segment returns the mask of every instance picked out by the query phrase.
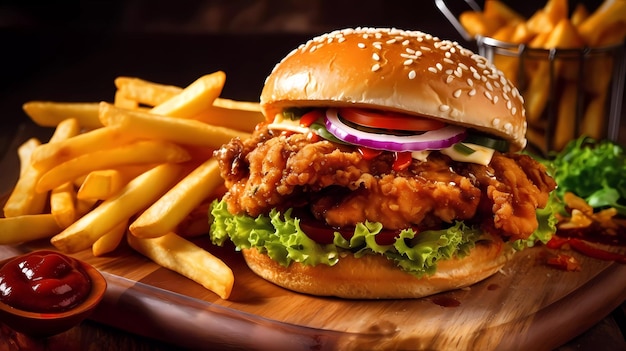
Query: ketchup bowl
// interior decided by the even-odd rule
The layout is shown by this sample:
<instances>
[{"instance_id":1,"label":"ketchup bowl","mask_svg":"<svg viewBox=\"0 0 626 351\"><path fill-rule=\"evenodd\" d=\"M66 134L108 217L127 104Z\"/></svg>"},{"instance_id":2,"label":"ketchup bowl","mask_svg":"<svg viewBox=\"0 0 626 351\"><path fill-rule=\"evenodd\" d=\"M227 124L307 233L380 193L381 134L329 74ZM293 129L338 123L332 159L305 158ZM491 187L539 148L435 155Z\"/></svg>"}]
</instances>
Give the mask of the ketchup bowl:
<instances>
[{"instance_id":1,"label":"ketchup bowl","mask_svg":"<svg viewBox=\"0 0 626 351\"><path fill-rule=\"evenodd\" d=\"M16 331L30 336L43 337L55 335L65 331L77 325L91 314L103 297L107 286L106 281L99 271L87 263L53 250L39 250L30 253L6 259L0 262L0 321ZM51 292L43 296L37 295L49 288ZM72 295L75 289L76 293Z\"/></svg>"}]
</instances>

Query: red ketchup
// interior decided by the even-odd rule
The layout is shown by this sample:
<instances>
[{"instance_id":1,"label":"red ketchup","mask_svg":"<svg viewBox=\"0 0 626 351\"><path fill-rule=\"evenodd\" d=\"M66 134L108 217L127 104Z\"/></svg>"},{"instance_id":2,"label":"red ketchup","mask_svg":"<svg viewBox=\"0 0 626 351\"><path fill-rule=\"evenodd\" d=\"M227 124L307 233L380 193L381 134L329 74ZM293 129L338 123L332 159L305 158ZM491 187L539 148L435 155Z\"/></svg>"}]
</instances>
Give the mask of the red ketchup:
<instances>
[{"instance_id":1,"label":"red ketchup","mask_svg":"<svg viewBox=\"0 0 626 351\"><path fill-rule=\"evenodd\" d=\"M15 258L7 262L0 270L0 301L15 308L32 312L47 313L64 312L76 306L86 299L91 289L91 280L75 259L53 251L39 251Z\"/></svg>"}]
</instances>

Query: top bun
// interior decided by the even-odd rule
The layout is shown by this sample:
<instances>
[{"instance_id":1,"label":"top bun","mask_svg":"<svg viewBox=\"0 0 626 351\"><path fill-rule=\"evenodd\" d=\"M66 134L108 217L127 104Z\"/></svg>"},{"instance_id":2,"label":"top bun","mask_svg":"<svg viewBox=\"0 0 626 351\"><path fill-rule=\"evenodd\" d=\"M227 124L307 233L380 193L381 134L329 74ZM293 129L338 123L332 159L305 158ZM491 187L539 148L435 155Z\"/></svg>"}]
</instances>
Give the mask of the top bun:
<instances>
[{"instance_id":1,"label":"top bun","mask_svg":"<svg viewBox=\"0 0 626 351\"><path fill-rule=\"evenodd\" d=\"M395 29L357 28L335 31L313 38L290 53L277 64L266 80L260 99L262 109L268 121L287 107L333 106L337 107L346 105L402 112L407 114L427 116L450 123L472 128L501 137L509 141L513 152L526 147L526 121L523 100L518 91L504 75L485 58L462 47L456 42L447 41L419 31L407 31Z\"/></svg>"}]
</instances>

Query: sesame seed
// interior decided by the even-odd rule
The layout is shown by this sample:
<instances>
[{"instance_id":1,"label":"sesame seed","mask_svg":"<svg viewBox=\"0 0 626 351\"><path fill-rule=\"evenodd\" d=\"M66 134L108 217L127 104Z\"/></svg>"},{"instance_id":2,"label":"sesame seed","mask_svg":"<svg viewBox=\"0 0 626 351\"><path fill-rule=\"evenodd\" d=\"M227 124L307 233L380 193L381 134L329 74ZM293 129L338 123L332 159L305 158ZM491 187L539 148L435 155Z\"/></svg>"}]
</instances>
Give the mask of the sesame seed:
<instances>
[{"instance_id":1,"label":"sesame seed","mask_svg":"<svg viewBox=\"0 0 626 351\"><path fill-rule=\"evenodd\" d=\"M377 63L373 65L371 69L374 72L379 70L381 66L379 66L381 65Z\"/></svg>"},{"instance_id":2,"label":"sesame seed","mask_svg":"<svg viewBox=\"0 0 626 351\"><path fill-rule=\"evenodd\" d=\"M358 47L362 49L366 47L366 46L365 44L360 42L360 43L357 44Z\"/></svg>"},{"instance_id":3,"label":"sesame seed","mask_svg":"<svg viewBox=\"0 0 626 351\"><path fill-rule=\"evenodd\" d=\"M495 105L497 103L499 99L498 96L493 96L493 100L492 100Z\"/></svg>"},{"instance_id":4,"label":"sesame seed","mask_svg":"<svg viewBox=\"0 0 626 351\"><path fill-rule=\"evenodd\" d=\"M493 100L493 98L490 92L489 91L485 91L484 94L489 100Z\"/></svg>"},{"instance_id":5,"label":"sesame seed","mask_svg":"<svg viewBox=\"0 0 626 351\"><path fill-rule=\"evenodd\" d=\"M415 54L416 57L418 57L422 56L422 52L420 51L416 51Z\"/></svg>"},{"instance_id":6,"label":"sesame seed","mask_svg":"<svg viewBox=\"0 0 626 351\"><path fill-rule=\"evenodd\" d=\"M460 89L458 89L454 91L453 95L455 98L459 98L461 96L462 92L462 90Z\"/></svg>"},{"instance_id":7,"label":"sesame seed","mask_svg":"<svg viewBox=\"0 0 626 351\"><path fill-rule=\"evenodd\" d=\"M485 85L486 87L489 91L493 91L493 88L490 82L487 82Z\"/></svg>"},{"instance_id":8,"label":"sesame seed","mask_svg":"<svg viewBox=\"0 0 626 351\"><path fill-rule=\"evenodd\" d=\"M454 74L453 73L454 71L452 69L448 69L444 72L448 75Z\"/></svg>"},{"instance_id":9,"label":"sesame seed","mask_svg":"<svg viewBox=\"0 0 626 351\"><path fill-rule=\"evenodd\" d=\"M452 56L451 55L449 51L444 53L445 58L449 58L448 59Z\"/></svg>"},{"instance_id":10,"label":"sesame seed","mask_svg":"<svg viewBox=\"0 0 626 351\"><path fill-rule=\"evenodd\" d=\"M474 85L473 80L470 79L472 78L468 78L467 81L468 86L472 87Z\"/></svg>"},{"instance_id":11,"label":"sesame seed","mask_svg":"<svg viewBox=\"0 0 626 351\"><path fill-rule=\"evenodd\" d=\"M517 111L516 107L514 107L511 109L511 113L514 115L515 115Z\"/></svg>"},{"instance_id":12,"label":"sesame seed","mask_svg":"<svg viewBox=\"0 0 626 351\"><path fill-rule=\"evenodd\" d=\"M445 104L443 104L439 106L439 110L443 112L445 112L450 110L450 106Z\"/></svg>"},{"instance_id":13,"label":"sesame seed","mask_svg":"<svg viewBox=\"0 0 626 351\"><path fill-rule=\"evenodd\" d=\"M497 127L500 123L500 119L498 118L494 118L492 121L492 125L495 127Z\"/></svg>"},{"instance_id":14,"label":"sesame seed","mask_svg":"<svg viewBox=\"0 0 626 351\"><path fill-rule=\"evenodd\" d=\"M504 127L508 134L509 133L512 131L512 124L508 122L504 125Z\"/></svg>"},{"instance_id":15,"label":"sesame seed","mask_svg":"<svg viewBox=\"0 0 626 351\"><path fill-rule=\"evenodd\" d=\"M454 76L452 75L448 75L446 79L446 83L449 84L454 80Z\"/></svg>"},{"instance_id":16,"label":"sesame seed","mask_svg":"<svg viewBox=\"0 0 626 351\"><path fill-rule=\"evenodd\" d=\"M405 46L409 44L410 42L408 39L406 41L405 39L402 43L403 46Z\"/></svg>"},{"instance_id":17,"label":"sesame seed","mask_svg":"<svg viewBox=\"0 0 626 351\"><path fill-rule=\"evenodd\" d=\"M396 43L396 39L390 39L386 41L386 44L392 44Z\"/></svg>"},{"instance_id":18,"label":"sesame seed","mask_svg":"<svg viewBox=\"0 0 626 351\"><path fill-rule=\"evenodd\" d=\"M416 77L416 72L413 70L411 70L408 75L408 78L412 80L413 79Z\"/></svg>"},{"instance_id":19,"label":"sesame seed","mask_svg":"<svg viewBox=\"0 0 626 351\"><path fill-rule=\"evenodd\" d=\"M468 66L461 62L459 62L458 65L461 69L466 70L468 70Z\"/></svg>"},{"instance_id":20,"label":"sesame seed","mask_svg":"<svg viewBox=\"0 0 626 351\"><path fill-rule=\"evenodd\" d=\"M471 89L468 93L469 96L474 96L476 94L476 90L475 89Z\"/></svg>"},{"instance_id":21,"label":"sesame seed","mask_svg":"<svg viewBox=\"0 0 626 351\"><path fill-rule=\"evenodd\" d=\"M506 103L506 105L507 109L511 110L512 106L512 104L510 100L509 99Z\"/></svg>"},{"instance_id":22,"label":"sesame seed","mask_svg":"<svg viewBox=\"0 0 626 351\"><path fill-rule=\"evenodd\" d=\"M453 65L454 63L454 61L446 57L446 58L443 59L443 61L449 64Z\"/></svg>"},{"instance_id":23,"label":"sesame seed","mask_svg":"<svg viewBox=\"0 0 626 351\"><path fill-rule=\"evenodd\" d=\"M410 65L414 62L413 61L412 59L408 59L404 61L403 64L404 65Z\"/></svg>"},{"instance_id":24,"label":"sesame seed","mask_svg":"<svg viewBox=\"0 0 626 351\"><path fill-rule=\"evenodd\" d=\"M379 61L380 60L380 56L376 53L373 53L372 55L372 59L376 61Z\"/></svg>"},{"instance_id":25,"label":"sesame seed","mask_svg":"<svg viewBox=\"0 0 626 351\"><path fill-rule=\"evenodd\" d=\"M436 66L439 71L443 70L443 67L441 63L436 63Z\"/></svg>"},{"instance_id":26,"label":"sesame seed","mask_svg":"<svg viewBox=\"0 0 626 351\"><path fill-rule=\"evenodd\" d=\"M412 49L407 47L405 50L407 53L411 54L415 54L416 51Z\"/></svg>"},{"instance_id":27,"label":"sesame seed","mask_svg":"<svg viewBox=\"0 0 626 351\"><path fill-rule=\"evenodd\" d=\"M433 73L438 73L437 69L433 67L428 67L428 70Z\"/></svg>"},{"instance_id":28,"label":"sesame seed","mask_svg":"<svg viewBox=\"0 0 626 351\"><path fill-rule=\"evenodd\" d=\"M474 79L479 80L481 80L481 77L476 71L473 75Z\"/></svg>"},{"instance_id":29,"label":"sesame seed","mask_svg":"<svg viewBox=\"0 0 626 351\"><path fill-rule=\"evenodd\" d=\"M455 76L457 76L459 78L463 77L462 76L462 71L459 69L458 69L454 71Z\"/></svg>"},{"instance_id":30,"label":"sesame seed","mask_svg":"<svg viewBox=\"0 0 626 351\"><path fill-rule=\"evenodd\" d=\"M380 42L374 42L373 45L376 49L381 50L382 50L382 43Z\"/></svg>"},{"instance_id":31,"label":"sesame seed","mask_svg":"<svg viewBox=\"0 0 626 351\"><path fill-rule=\"evenodd\" d=\"M430 47L425 46L421 46L420 49L423 51L432 51Z\"/></svg>"}]
</instances>

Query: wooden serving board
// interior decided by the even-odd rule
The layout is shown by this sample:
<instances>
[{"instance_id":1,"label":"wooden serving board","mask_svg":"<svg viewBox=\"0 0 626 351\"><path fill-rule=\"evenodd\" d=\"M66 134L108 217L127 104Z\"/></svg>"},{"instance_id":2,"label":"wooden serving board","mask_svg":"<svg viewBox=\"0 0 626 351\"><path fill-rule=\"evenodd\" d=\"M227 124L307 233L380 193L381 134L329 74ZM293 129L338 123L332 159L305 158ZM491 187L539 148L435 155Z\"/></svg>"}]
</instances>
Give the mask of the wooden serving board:
<instances>
[{"instance_id":1,"label":"wooden serving board","mask_svg":"<svg viewBox=\"0 0 626 351\"><path fill-rule=\"evenodd\" d=\"M626 299L626 265L593 259L572 253L582 264L582 271L566 272L548 266L544 261L550 253L544 246L528 249L520 253L497 274L469 288L440 294L420 299L398 300L357 301L309 296L288 291L259 278L247 268L241 255L230 247L221 248L210 245L208 238L201 238L198 243L222 259L232 268L235 275L235 285L230 300L223 300L194 282L155 264L125 246L105 257L93 257L89 250L73 255L92 264L104 273L109 283L107 295L91 319L135 333L192 348L205 348L261 350L391 349L416 350L497 350L553 349L581 333L602 319ZM15 246L0 246L0 258L50 246L46 241Z\"/></svg>"}]
</instances>

